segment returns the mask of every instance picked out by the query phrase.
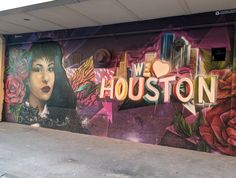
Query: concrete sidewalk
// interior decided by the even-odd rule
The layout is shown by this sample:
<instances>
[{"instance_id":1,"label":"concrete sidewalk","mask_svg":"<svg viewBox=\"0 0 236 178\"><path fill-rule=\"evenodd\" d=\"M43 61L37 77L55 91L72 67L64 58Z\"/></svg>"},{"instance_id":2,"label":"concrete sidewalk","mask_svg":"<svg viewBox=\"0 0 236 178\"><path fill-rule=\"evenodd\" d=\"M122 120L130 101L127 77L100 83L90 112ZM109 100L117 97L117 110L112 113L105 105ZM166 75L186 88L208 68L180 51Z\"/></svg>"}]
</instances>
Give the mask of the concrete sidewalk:
<instances>
[{"instance_id":1,"label":"concrete sidewalk","mask_svg":"<svg viewBox=\"0 0 236 178\"><path fill-rule=\"evenodd\" d=\"M131 178L186 178L236 178L236 157L217 155L188 150L165 147L154 145L135 143L113 139L90 136L42 128L36 128L22 125L2 122L0 125L0 178L11 178L45 178L72 178Z\"/></svg>"}]
</instances>

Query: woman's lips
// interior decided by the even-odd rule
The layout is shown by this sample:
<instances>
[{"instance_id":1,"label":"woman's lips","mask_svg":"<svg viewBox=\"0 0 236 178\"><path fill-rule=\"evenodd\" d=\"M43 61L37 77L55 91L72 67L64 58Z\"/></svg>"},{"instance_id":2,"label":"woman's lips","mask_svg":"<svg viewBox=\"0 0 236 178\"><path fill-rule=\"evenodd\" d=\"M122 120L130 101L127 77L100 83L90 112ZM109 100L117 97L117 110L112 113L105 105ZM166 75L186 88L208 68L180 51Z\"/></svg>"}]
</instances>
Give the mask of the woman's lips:
<instances>
[{"instance_id":1,"label":"woman's lips","mask_svg":"<svg viewBox=\"0 0 236 178\"><path fill-rule=\"evenodd\" d=\"M41 91L45 93L48 93L49 92L51 88L48 86L44 86L46 87L41 88Z\"/></svg>"}]
</instances>

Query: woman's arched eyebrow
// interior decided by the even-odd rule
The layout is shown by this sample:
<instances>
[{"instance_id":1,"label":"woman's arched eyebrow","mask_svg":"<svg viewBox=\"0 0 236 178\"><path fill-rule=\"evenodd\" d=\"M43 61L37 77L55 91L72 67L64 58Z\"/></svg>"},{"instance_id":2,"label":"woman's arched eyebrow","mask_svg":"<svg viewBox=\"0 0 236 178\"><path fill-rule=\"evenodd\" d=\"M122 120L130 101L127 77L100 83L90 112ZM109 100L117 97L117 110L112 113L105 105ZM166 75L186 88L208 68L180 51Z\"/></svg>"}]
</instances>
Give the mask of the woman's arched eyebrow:
<instances>
[{"instance_id":1,"label":"woman's arched eyebrow","mask_svg":"<svg viewBox=\"0 0 236 178\"><path fill-rule=\"evenodd\" d=\"M49 68L51 66L54 66L54 62L52 62L48 64Z\"/></svg>"}]
</instances>

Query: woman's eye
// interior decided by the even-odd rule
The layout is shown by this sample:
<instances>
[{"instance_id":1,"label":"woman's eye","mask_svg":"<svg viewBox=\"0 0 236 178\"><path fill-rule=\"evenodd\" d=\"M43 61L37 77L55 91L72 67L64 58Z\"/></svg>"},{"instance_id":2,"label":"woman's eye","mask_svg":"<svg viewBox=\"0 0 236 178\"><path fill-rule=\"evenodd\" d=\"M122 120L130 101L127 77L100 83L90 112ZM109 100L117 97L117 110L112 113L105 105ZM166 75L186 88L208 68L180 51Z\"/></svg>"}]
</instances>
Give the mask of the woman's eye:
<instances>
[{"instance_id":1,"label":"woman's eye","mask_svg":"<svg viewBox=\"0 0 236 178\"><path fill-rule=\"evenodd\" d=\"M54 67L51 67L47 70L50 72L54 72Z\"/></svg>"},{"instance_id":2,"label":"woman's eye","mask_svg":"<svg viewBox=\"0 0 236 178\"><path fill-rule=\"evenodd\" d=\"M33 67L32 70L34 72L41 72L41 68L39 67Z\"/></svg>"}]
</instances>

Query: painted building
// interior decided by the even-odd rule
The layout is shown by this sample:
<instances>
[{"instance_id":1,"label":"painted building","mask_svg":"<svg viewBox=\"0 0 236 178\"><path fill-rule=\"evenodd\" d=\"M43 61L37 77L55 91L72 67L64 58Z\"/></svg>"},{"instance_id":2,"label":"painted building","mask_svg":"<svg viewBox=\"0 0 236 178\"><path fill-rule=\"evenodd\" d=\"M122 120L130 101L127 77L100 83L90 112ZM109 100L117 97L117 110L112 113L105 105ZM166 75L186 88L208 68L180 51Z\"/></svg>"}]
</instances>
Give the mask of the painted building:
<instances>
[{"instance_id":1,"label":"painted building","mask_svg":"<svg viewBox=\"0 0 236 178\"><path fill-rule=\"evenodd\" d=\"M4 117L7 121L68 131L145 143L163 145L236 156L236 106L235 89L236 85L235 62L235 14L217 15L210 13L201 14L114 25L27 34L6 36L6 56Z\"/></svg>"}]
</instances>

